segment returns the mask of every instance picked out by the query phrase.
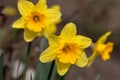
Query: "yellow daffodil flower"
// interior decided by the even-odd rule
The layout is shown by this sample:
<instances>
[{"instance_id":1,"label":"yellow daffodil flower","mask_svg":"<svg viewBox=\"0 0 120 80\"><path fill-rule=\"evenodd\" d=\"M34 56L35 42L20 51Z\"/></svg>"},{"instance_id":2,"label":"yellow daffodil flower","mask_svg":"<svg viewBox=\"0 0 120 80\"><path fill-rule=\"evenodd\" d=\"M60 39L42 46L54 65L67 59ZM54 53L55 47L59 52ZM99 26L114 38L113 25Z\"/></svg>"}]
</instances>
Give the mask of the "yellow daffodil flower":
<instances>
[{"instance_id":1,"label":"yellow daffodil flower","mask_svg":"<svg viewBox=\"0 0 120 80\"><path fill-rule=\"evenodd\" d=\"M49 43L49 47L41 54L39 60L44 63L49 62L55 60L55 62L57 66L57 71L61 76L65 74L69 69L72 63L73 64L74 64L80 67L85 67L87 65L88 61L88 60L84 51L84 49L91 45L91 39L80 35L76 35L77 31L76 33L76 25L73 23L69 23L66 25L65 26L61 32L60 36L56 36L52 34L50 34L50 36L48 38Z\"/></svg>"},{"instance_id":2,"label":"yellow daffodil flower","mask_svg":"<svg viewBox=\"0 0 120 80\"><path fill-rule=\"evenodd\" d=\"M2 11L2 13L6 15L13 16L16 14L16 9L14 7L6 6Z\"/></svg>"},{"instance_id":3,"label":"yellow daffodil flower","mask_svg":"<svg viewBox=\"0 0 120 80\"><path fill-rule=\"evenodd\" d=\"M12 26L14 27L12 28L19 28L24 29L24 37L25 41L29 42L33 40L36 36L40 36L44 34L46 30L47 26L50 26L48 25L55 23L58 19L59 21L59 19L61 15L60 11L53 9L47 7L46 0L39 0L37 4L35 6L32 2L25 0L18 0L18 9L21 15L21 18L14 22ZM49 31L48 29L47 31Z\"/></svg>"},{"instance_id":4,"label":"yellow daffodil flower","mask_svg":"<svg viewBox=\"0 0 120 80\"><path fill-rule=\"evenodd\" d=\"M109 42L105 44L105 42L108 37L111 33L112 32L108 32L106 33L98 39L99 40L95 43L94 48L93 54L88 58L89 60L88 67L91 66L91 65L95 59L96 57L100 55L103 61L104 60L105 61L110 59L110 53L111 53L113 49L113 44L114 46L113 42Z\"/></svg>"}]
</instances>

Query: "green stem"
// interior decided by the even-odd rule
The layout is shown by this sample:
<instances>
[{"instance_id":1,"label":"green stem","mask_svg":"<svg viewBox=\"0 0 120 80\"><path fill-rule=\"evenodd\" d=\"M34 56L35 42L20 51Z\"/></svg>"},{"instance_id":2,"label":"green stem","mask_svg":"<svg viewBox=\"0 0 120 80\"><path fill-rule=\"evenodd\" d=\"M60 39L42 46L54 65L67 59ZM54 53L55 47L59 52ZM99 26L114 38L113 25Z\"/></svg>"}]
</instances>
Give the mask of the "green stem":
<instances>
[{"instance_id":1,"label":"green stem","mask_svg":"<svg viewBox=\"0 0 120 80\"><path fill-rule=\"evenodd\" d=\"M12 32L10 39L10 42L13 43L16 39L14 38L18 38L17 37L20 32L20 30L18 29L13 29Z\"/></svg>"},{"instance_id":2,"label":"green stem","mask_svg":"<svg viewBox=\"0 0 120 80\"><path fill-rule=\"evenodd\" d=\"M47 63L49 64L44 64L40 62L38 62L37 68L34 80L46 80L47 77L44 75L48 75L46 74L49 68L46 67L51 64ZM38 53L42 53L46 47L47 41L47 39L43 37L41 37L40 44L40 52Z\"/></svg>"},{"instance_id":3,"label":"green stem","mask_svg":"<svg viewBox=\"0 0 120 80\"><path fill-rule=\"evenodd\" d=\"M33 42L29 42L28 45L27 53L26 57L29 57L30 54L31 44Z\"/></svg>"},{"instance_id":4,"label":"green stem","mask_svg":"<svg viewBox=\"0 0 120 80\"><path fill-rule=\"evenodd\" d=\"M23 74L22 80L25 80L26 72L28 65L29 58L31 47L31 42L29 42L28 45L27 52L25 58L24 65L25 63L25 68Z\"/></svg>"},{"instance_id":5,"label":"green stem","mask_svg":"<svg viewBox=\"0 0 120 80\"><path fill-rule=\"evenodd\" d=\"M11 67L9 67L7 71L8 71L8 80L11 80Z\"/></svg>"},{"instance_id":6,"label":"green stem","mask_svg":"<svg viewBox=\"0 0 120 80\"><path fill-rule=\"evenodd\" d=\"M0 51L0 80L3 80L3 60L2 51Z\"/></svg>"},{"instance_id":7,"label":"green stem","mask_svg":"<svg viewBox=\"0 0 120 80\"><path fill-rule=\"evenodd\" d=\"M48 76L47 80L51 80L53 69L54 69L55 61L53 61L51 65L51 66Z\"/></svg>"},{"instance_id":8,"label":"green stem","mask_svg":"<svg viewBox=\"0 0 120 80\"><path fill-rule=\"evenodd\" d=\"M76 76L75 75L75 80L77 80L81 79L81 76L80 75L82 74L82 70L80 70L82 69L78 70L78 72Z\"/></svg>"},{"instance_id":9,"label":"green stem","mask_svg":"<svg viewBox=\"0 0 120 80\"><path fill-rule=\"evenodd\" d=\"M65 74L64 76L60 76L58 80L65 80L66 76Z\"/></svg>"}]
</instances>

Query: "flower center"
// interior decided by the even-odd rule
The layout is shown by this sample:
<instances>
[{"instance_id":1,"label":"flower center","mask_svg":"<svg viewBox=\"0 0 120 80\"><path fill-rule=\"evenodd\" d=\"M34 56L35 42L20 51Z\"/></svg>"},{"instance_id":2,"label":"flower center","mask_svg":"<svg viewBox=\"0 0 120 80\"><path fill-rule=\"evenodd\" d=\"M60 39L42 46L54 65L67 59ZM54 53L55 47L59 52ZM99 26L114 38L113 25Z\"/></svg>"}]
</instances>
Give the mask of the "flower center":
<instances>
[{"instance_id":1,"label":"flower center","mask_svg":"<svg viewBox=\"0 0 120 80\"><path fill-rule=\"evenodd\" d=\"M34 22L38 22L40 19L41 18L37 15L34 15L33 18Z\"/></svg>"},{"instance_id":2,"label":"flower center","mask_svg":"<svg viewBox=\"0 0 120 80\"><path fill-rule=\"evenodd\" d=\"M62 50L63 52L68 53L70 50L70 46L69 45L65 46Z\"/></svg>"},{"instance_id":3,"label":"flower center","mask_svg":"<svg viewBox=\"0 0 120 80\"><path fill-rule=\"evenodd\" d=\"M43 28L46 21L46 17L42 14L36 11L34 11L30 13L31 14L27 16L26 19L26 27L30 30L34 32L40 32Z\"/></svg>"},{"instance_id":4,"label":"flower center","mask_svg":"<svg viewBox=\"0 0 120 80\"><path fill-rule=\"evenodd\" d=\"M65 63L67 63L74 64L79 57L80 56L80 52L79 48L76 44L66 43L67 44L63 44L65 45L59 50L57 54L57 58L58 58L60 62Z\"/></svg>"}]
</instances>

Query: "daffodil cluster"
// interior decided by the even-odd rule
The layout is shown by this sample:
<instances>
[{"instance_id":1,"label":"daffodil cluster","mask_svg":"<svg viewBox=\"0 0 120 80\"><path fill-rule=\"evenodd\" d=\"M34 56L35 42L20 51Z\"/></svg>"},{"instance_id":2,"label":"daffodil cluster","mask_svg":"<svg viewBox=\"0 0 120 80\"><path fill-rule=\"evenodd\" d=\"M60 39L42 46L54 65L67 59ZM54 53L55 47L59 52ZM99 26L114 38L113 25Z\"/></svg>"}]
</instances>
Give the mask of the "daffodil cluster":
<instances>
[{"instance_id":1,"label":"daffodil cluster","mask_svg":"<svg viewBox=\"0 0 120 80\"><path fill-rule=\"evenodd\" d=\"M27 0L18 0L18 9L20 13L21 16L20 19L19 19L12 24L13 28L17 28L24 29L24 37L25 41L30 42L35 39L35 38L43 35L48 39L49 45L47 49L41 53L40 58L39 57L40 62L45 63L56 60L55 61L56 66L57 64L57 72L62 76L66 74L69 69L71 65L76 65L79 67L83 67L91 65L95 58L99 55L100 55L103 60L108 60L110 57L109 53L112 52L113 47L113 43L111 42L105 44L105 42L107 38L110 34L112 32L109 32L105 34L96 42L93 50L93 54L88 58L87 58L85 50L87 48L92 44L92 40L89 38L81 35L77 35L77 29L75 24L71 22L66 24L62 30L59 36L57 36L54 34L52 33L55 33L57 29L56 30L57 23L61 22L61 16L60 7L57 5L54 6L50 8L47 7L46 0L38 0L37 4L35 5L31 2Z\"/></svg>"}]
</instances>

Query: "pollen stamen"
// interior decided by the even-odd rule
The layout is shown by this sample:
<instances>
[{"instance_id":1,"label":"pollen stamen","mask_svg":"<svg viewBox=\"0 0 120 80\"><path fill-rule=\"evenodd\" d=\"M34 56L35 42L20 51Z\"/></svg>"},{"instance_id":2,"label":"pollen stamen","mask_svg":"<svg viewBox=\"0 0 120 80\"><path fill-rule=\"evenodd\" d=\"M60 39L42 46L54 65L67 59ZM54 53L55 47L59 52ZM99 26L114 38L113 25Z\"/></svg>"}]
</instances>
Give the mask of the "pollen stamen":
<instances>
[{"instance_id":1,"label":"pollen stamen","mask_svg":"<svg viewBox=\"0 0 120 80\"><path fill-rule=\"evenodd\" d=\"M34 15L33 18L34 22L38 22L40 19L41 18L37 15Z\"/></svg>"},{"instance_id":2,"label":"pollen stamen","mask_svg":"<svg viewBox=\"0 0 120 80\"><path fill-rule=\"evenodd\" d=\"M70 46L66 45L68 46L65 46L62 50L63 52L68 53L70 50Z\"/></svg>"}]
</instances>

